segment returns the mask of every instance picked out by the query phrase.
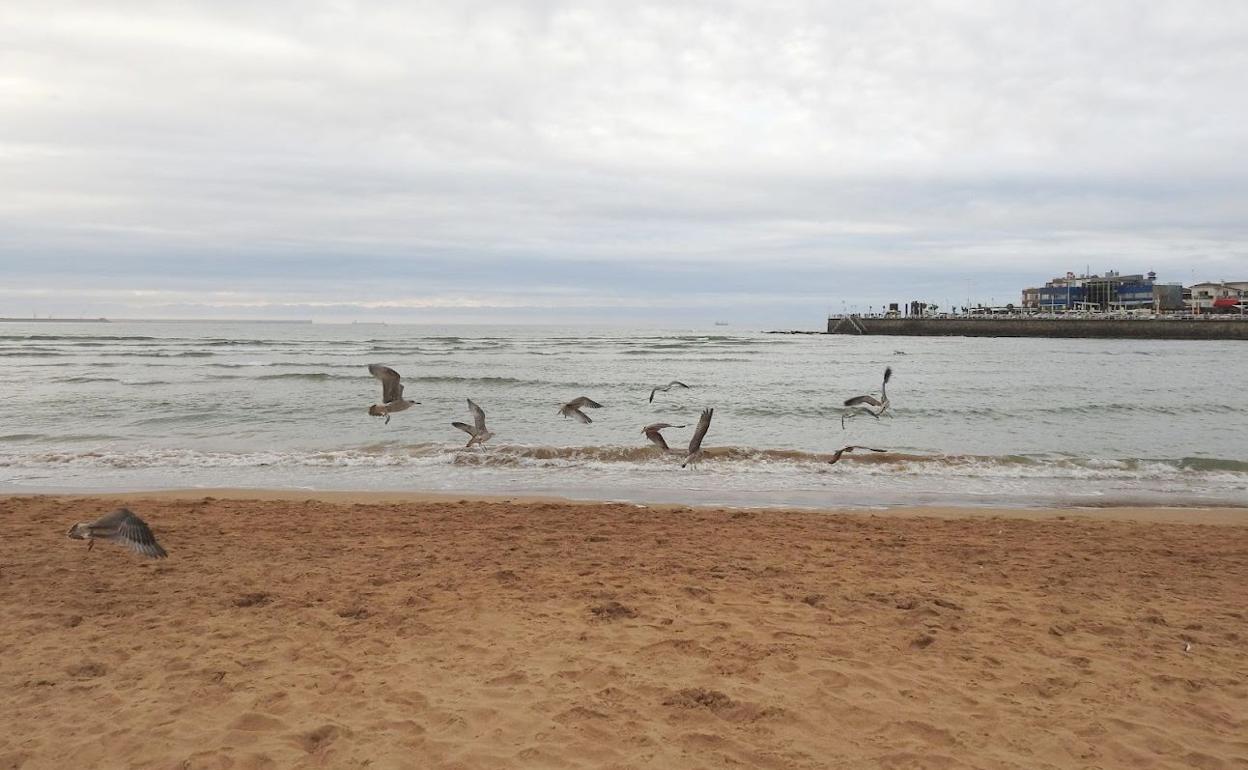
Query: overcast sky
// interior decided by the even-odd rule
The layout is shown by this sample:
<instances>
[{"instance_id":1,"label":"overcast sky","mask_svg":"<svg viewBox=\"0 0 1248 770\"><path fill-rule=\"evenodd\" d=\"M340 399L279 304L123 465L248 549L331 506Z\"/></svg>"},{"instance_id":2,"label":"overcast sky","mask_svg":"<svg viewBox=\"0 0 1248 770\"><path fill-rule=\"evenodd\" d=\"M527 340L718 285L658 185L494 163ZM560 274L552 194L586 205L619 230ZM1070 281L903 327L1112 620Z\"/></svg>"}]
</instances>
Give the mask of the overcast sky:
<instances>
[{"instance_id":1,"label":"overcast sky","mask_svg":"<svg viewBox=\"0 0 1248 770\"><path fill-rule=\"evenodd\" d=\"M905 300L1018 302L1018 290L1069 270L1157 271L1161 280L1248 279L1248 3L1244 2L750 2L229 2L91 2L0 3L0 315L75 314L151 317L215 316L436 321L597 321L816 327L827 310Z\"/></svg>"}]
</instances>

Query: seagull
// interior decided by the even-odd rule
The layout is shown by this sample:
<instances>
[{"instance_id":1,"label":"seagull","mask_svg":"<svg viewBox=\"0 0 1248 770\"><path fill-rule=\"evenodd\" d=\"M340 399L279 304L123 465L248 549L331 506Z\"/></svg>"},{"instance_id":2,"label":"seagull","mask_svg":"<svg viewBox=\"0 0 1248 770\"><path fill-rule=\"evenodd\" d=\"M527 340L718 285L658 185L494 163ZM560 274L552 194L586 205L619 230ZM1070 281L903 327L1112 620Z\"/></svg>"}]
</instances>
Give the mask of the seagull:
<instances>
[{"instance_id":1,"label":"seagull","mask_svg":"<svg viewBox=\"0 0 1248 770\"><path fill-rule=\"evenodd\" d=\"M368 369L369 373L382 382L383 391L382 398L383 403L371 405L368 410L368 414L374 416L385 416L385 424L389 423L391 414L408 409L419 402L402 398L403 386L400 381L400 376L394 369L378 364L369 364Z\"/></svg>"},{"instance_id":2,"label":"seagull","mask_svg":"<svg viewBox=\"0 0 1248 770\"><path fill-rule=\"evenodd\" d=\"M691 387L679 381L671 381L667 386L655 386L652 390L649 397L649 402L652 403L656 393L660 391L665 392L669 391L674 386L678 386L687 389Z\"/></svg>"},{"instance_id":3,"label":"seagull","mask_svg":"<svg viewBox=\"0 0 1248 770\"><path fill-rule=\"evenodd\" d=\"M642 433L653 443L658 447L665 452L670 451L669 447L660 431L667 428L683 428L687 426L683 425L673 425L665 423L654 423L643 428Z\"/></svg>"},{"instance_id":4,"label":"seagull","mask_svg":"<svg viewBox=\"0 0 1248 770\"><path fill-rule=\"evenodd\" d=\"M892 373L891 367L886 367L884 374L880 400L868 395L855 396L843 402L846 409L842 414L841 420L843 429L845 426L845 419L859 413L869 414L877 419L888 409L890 403L886 391L886 385L890 381Z\"/></svg>"},{"instance_id":5,"label":"seagull","mask_svg":"<svg viewBox=\"0 0 1248 770\"><path fill-rule=\"evenodd\" d=\"M835 451L832 457L828 462L828 464L835 464L840 460L843 454L854 452L856 450L866 450L874 452L885 452L889 450L861 446L852 446L847 446Z\"/></svg>"},{"instance_id":6,"label":"seagull","mask_svg":"<svg viewBox=\"0 0 1248 770\"><path fill-rule=\"evenodd\" d=\"M586 408L601 408L602 405L586 397L582 396L561 406L558 413L565 418L572 417L585 424L593 422L581 409Z\"/></svg>"},{"instance_id":7,"label":"seagull","mask_svg":"<svg viewBox=\"0 0 1248 770\"><path fill-rule=\"evenodd\" d=\"M128 508L121 508L92 522L82 522L74 524L67 533L68 538L88 541L88 552L93 546L96 539L110 540L126 546L136 553L157 559L166 557L167 553L157 542L148 525Z\"/></svg>"},{"instance_id":8,"label":"seagull","mask_svg":"<svg viewBox=\"0 0 1248 770\"><path fill-rule=\"evenodd\" d=\"M494 435L485 427L485 413L479 406L470 399L467 399L468 406L474 418L474 425L470 426L461 422L451 422L452 426L464 431L469 434L470 438L465 448L471 447L474 443L483 444Z\"/></svg>"},{"instance_id":9,"label":"seagull","mask_svg":"<svg viewBox=\"0 0 1248 770\"><path fill-rule=\"evenodd\" d=\"M702 411L699 422L689 443L688 454L681 466L683 468L692 462L697 462L701 460L703 456L703 452L701 448L702 441L708 430L713 414L713 408L707 408Z\"/></svg>"}]
</instances>

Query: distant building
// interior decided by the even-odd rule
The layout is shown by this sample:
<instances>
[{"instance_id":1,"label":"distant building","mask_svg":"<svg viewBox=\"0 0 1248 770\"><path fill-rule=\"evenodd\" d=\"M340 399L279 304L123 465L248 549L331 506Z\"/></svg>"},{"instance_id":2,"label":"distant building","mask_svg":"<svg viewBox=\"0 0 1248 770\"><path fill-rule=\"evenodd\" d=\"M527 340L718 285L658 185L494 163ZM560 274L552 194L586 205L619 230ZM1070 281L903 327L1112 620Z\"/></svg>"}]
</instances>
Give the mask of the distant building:
<instances>
[{"instance_id":1,"label":"distant building","mask_svg":"<svg viewBox=\"0 0 1248 770\"><path fill-rule=\"evenodd\" d=\"M1049 312L1062 312L1074 310L1097 311L1144 309L1155 309L1157 300L1155 273L1122 275L1115 271L1108 271L1103 275L1087 275L1077 276L1071 271L1063 277L1054 278L1041 287L1027 288L1022 291L1021 305L1025 308L1032 308ZM1168 301L1172 291L1167 289L1161 292ZM1181 287L1178 303L1181 307Z\"/></svg>"},{"instance_id":2,"label":"distant building","mask_svg":"<svg viewBox=\"0 0 1248 770\"><path fill-rule=\"evenodd\" d=\"M1187 290L1189 310L1197 313L1239 311L1243 305L1248 304L1248 281L1232 281L1230 282L1207 282L1194 284Z\"/></svg>"},{"instance_id":3,"label":"distant building","mask_svg":"<svg viewBox=\"0 0 1248 770\"><path fill-rule=\"evenodd\" d=\"M1155 284L1153 288L1153 309L1158 312L1182 311L1185 307L1185 288L1180 284Z\"/></svg>"}]
</instances>

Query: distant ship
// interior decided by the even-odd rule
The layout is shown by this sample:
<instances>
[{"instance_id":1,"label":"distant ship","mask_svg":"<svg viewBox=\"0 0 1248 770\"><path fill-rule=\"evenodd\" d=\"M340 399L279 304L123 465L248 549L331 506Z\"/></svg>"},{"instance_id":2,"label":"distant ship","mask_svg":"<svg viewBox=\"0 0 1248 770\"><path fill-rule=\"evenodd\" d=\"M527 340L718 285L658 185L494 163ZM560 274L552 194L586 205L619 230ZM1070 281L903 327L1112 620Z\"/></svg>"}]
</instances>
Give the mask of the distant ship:
<instances>
[{"instance_id":1,"label":"distant ship","mask_svg":"<svg viewBox=\"0 0 1248 770\"><path fill-rule=\"evenodd\" d=\"M729 326L730 324L729 322L723 321L718 321L714 322L715 327L716 326Z\"/></svg>"}]
</instances>

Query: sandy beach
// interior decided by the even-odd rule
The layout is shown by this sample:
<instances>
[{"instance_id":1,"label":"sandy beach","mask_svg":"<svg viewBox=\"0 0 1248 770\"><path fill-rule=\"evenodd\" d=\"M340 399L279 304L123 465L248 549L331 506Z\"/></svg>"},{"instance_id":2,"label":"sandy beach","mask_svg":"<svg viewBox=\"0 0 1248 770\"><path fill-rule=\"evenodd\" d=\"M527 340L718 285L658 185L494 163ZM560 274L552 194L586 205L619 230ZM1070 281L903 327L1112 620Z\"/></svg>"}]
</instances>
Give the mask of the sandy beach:
<instances>
[{"instance_id":1,"label":"sandy beach","mask_svg":"<svg viewBox=\"0 0 1248 770\"><path fill-rule=\"evenodd\" d=\"M0 768L904 768L1248 768L1248 529L1243 510L900 511L887 514L703 509L528 500L436 498L348 493L319 495L201 492L87 497L0 497L0 610ZM92 550L64 536L70 524L103 514L124 502L149 521L171 558L152 562L106 542Z\"/></svg>"}]
</instances>

